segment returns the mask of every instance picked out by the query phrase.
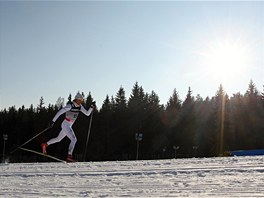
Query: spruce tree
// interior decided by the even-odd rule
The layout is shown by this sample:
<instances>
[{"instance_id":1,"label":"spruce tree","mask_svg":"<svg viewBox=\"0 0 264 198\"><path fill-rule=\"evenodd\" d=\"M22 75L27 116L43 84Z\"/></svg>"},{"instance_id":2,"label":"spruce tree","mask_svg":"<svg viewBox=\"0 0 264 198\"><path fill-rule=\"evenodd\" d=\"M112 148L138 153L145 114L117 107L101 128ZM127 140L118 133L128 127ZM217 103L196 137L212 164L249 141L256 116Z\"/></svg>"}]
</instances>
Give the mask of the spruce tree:
<instances>
[{"instance_id":1,"label":"spruce tree","mask_svg":"<svg viewBox=\"0 0 264 198\"><path fill-rule=\"evenodd\" d=\"M194 97L192 96L192 92L190 87L189 86L188 92L182 106L179 117L179 129L180 133L179 137L182 143L182 151L184 148L183 152L187 155L196 157L197 155L197 150L198 148L196 136L195 116L194 105Z\"/></svg>"},{"instance_id":2,"label":"spruce tree","mask_svg":"<svg viewBox=\"0 0 264 198\"><path fill-rule=\"evenodd\" d=\"M90 91L87 97L86 96L85 105L86 109L89 109L93 101L93 98Z\"/></svg>"},{"instance_id":3,"label":"spruce tree","mask_svg":"<svg viewBox=\"0 0 264 198\"><path fill-rule=\"evenodd\" d=\"M73 95L69 94L67 104L70 104L72 101L72 96Z\"/></svg>"},{"instance_id":4,"label":"spruce tree","mask_svg":"<svg viewBox=\"0 0 264 198\"><path fill-rule=\"evenodd\" d=\"M171 127L176 126L179 118L179 113L181 108L181 104L182 102L179 97L178 93L175 88L172 95L169 99L166 106L165 113L166 118L166 122L170 128Z\"/></svg>"},{"instance_id":5,"label":"spruce tree","mask_svg":"<svg viewBox=\"0 0 264 198\"><path fill-rule=\"evenodd\" d=\"M126 109L127 107L127 103L125 95L125 91L123 87L121 86L116 95L115 100L115 108L117 111L121 111Z\"/></svg>"}]
</instances>

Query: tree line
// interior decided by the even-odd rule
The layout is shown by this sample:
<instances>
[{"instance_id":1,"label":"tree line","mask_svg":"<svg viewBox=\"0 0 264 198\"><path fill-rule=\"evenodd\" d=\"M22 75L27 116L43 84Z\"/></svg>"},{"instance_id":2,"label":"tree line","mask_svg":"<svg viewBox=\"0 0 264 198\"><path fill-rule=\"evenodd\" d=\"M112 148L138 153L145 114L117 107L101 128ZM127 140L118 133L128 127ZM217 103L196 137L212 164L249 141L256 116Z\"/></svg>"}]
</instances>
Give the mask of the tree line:
<instances>
[{"instance_id":1,"label":"tree line","mask_svg":"<svg viewBox=\"0 0 264 198\"><path fill-rule=\"evenodd\" d=\"M166 105L161 104L158 96L154 91L148 93L136 82L129 97L127 97L124 88L120 87L115 96L106 96L101 108L94 111L90 137L85 158L91 161L120 160L135 160L138 151L139 159L155 159L181 157L207 157L223 155L227 151L245 149L264 149L264 85L262 91L258 91L252 79L245 94L238 93L228 96L221 84L214 97L203 99L199 94L194 98L190 86L183 102L179 97L178 93L175 88ZM28 109L23 106L17 109L14 106L0 111L0 121L1 135L7 134L8 138L5 149L7 153L23 143L47 127L56 113L64 104L64 99L60 97L54 105L44 106L44 98L41 97L40 102L35 109L32 104ZM74 152L75 157L81 161L83 158L90 119L80 113L78 118L73 127L78 140ZM34 150L41 151L40 144L58 135L63 117L62 115L57 121L52 129L42 134L24 146ZM19 150L9 156L9 160L15 162L48 160L34 154ZM60 158L66 157L69 140L65 137L61 142L48 147L48 153ZM90 92L86 97L83 105L88 109L93 100ZM137 143L136 134L142 134L142 140ZM67 103L73 100L70 93ZM0 148L2 151L4 142L2 139Z\"/></svg>"}]
</instances>

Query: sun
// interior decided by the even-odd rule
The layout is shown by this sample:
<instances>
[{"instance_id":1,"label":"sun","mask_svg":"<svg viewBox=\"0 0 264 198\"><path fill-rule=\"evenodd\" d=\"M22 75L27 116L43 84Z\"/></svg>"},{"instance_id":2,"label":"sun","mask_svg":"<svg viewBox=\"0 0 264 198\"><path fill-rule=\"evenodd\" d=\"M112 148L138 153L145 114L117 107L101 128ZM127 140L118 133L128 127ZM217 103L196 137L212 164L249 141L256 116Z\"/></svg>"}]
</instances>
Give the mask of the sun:
<instances>
[{"instance_id":1,"label":"sun","mask_svg":"<svg viewBox=\"0 0 264 198\"><path fill-rule=\"evenodd\" d=\"M234 40L230 39L220 40L219 39L215 42L208 43L208 47L203 54L202 60L203 58L202 65L204 71L209 77L223 84L230 83L237 80L241 75L245 74L250 61L250 55L248 47L244 44L243 44L241 40Z\"/></svg>"}]
</instances>

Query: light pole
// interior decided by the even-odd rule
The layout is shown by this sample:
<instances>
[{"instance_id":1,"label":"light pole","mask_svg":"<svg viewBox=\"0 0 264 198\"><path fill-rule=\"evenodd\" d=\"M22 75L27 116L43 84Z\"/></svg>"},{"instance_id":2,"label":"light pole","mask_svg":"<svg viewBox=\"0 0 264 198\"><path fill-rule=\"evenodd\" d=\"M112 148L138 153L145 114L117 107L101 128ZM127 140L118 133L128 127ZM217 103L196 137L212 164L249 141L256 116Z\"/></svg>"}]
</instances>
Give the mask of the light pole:
<instances>
[{"instance_id":1,"label":"light pole","mask_svg":"<svg viewBox=\"0 0 264 198\"><path fill-rule=\"evenodd\" d=\"M136 160L138 160L139 150L139 141L142 141L143 137L143 134L141 133L136 133L135 136L135 138L137 142L137 149L136 156Z\"/></svg>"},{"instance_id":2,"label":"light pole","mask_svg":"<svg viewBox=\"0 0 264 198\"><path fill-rule=\"evenodd\" d=\"M6 142L8 139L8 135L7 134L3 134L4 145L3 146L3 162L5 162L5 150Z\"/></svg>"},{"instance_id":3,"label":"light pole","mask_svg":"<svg viewBox=\"0 0 264 198\"><path fill-rule=\"evenodd\" d=\"M175 160L177 157L177 151L179 148L179 146L173 146L173 148L175 151Z\"/></svg>"}]
</instances>

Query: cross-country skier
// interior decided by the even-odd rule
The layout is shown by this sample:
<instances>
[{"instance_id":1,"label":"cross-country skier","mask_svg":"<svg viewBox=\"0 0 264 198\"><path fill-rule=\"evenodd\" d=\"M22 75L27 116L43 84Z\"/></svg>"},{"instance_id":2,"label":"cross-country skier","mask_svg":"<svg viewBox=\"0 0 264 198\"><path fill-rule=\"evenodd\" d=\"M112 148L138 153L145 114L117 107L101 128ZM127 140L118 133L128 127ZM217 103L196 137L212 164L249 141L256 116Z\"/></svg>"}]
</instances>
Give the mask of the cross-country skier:
<instances>
[{"instance_id":1,"label":"cross-country skier","mask_svg":"<svg viewBox=\"0 0 264 198\"><path fill-rule=\"evenodd\" d=\"M57 113L52 120L51 127L52 127L58 118L64 113L66 113L65 118L61 125L61 130L58 136L54 138L49 140L48 142L44 143L41 144L43 154L47 154L46 148L50 145L59 142L66 136L70 139L70 143L68 148L68 152L67 161L71 162L75 161L72 156L72 155L77 139L74 132L72 128L72 126L77 118L79 113L80 112L81 112L87 116L89 116L94 109L95 108L96 108L95 102L94 101L88 111L82 106L83 100L83 96L78 92L75 97L75 99L57 112Z\"/></svg>"}]
</instances>

